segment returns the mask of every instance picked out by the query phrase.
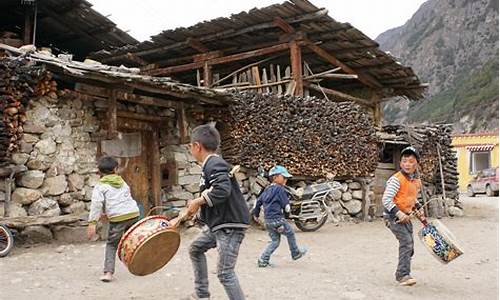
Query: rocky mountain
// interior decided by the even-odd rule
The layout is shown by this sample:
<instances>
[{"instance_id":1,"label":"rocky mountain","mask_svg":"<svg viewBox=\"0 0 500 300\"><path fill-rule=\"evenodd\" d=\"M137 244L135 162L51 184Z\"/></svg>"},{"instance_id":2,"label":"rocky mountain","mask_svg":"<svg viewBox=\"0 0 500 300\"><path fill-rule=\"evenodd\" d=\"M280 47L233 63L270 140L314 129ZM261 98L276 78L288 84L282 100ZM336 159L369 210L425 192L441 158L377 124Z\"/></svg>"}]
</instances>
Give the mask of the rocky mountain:
<instances>
[{"instance_id":1,"label":"rocky mountain","mask_svg":"<svg viewBox=\"0 0 500 300\"><path fill-rule=\"evenodd\" d=\"M471 132L498 129L498 59L499 43L498 26L499 0L428 0L419 9L403 26L388 30L377 37L377 41L382 49L390 52L404 64L412 67L423 82L430 83L425 100L413 102L402 100L388 102L384 108L386 123L402 123L441 122L454 123L456 132Z\"/></svg>"}]
</instances>

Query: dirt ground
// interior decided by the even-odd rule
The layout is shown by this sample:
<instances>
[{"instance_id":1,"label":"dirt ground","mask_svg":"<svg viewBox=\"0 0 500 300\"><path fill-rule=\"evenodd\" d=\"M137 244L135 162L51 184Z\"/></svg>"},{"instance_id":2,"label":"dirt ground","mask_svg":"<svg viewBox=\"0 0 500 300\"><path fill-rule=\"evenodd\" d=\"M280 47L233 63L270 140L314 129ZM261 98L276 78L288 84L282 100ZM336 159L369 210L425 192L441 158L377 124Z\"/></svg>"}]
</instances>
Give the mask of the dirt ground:
<instances>
[{"instance_id":1,"label":"dirt ground","mask_svg":"<svg viewBox=\"0 0 500 300\"><path fill-rule=\"evenodd\" d=\"M273 257L274 268L258 269L255 262L268 241L265 231L249 230L241 248L237 270L243 288L248 299L401 299L498 299L498 198L477 198L464 198L466 217L441 220L457 237L465 251L464 255L448 265L442 265L429 254L420 241L416 240L413 264L413 276L419 281L414 287L400 287L394 282L393 275L397 261L397 242L381 221L357 224L326 225L317 232L311 233L296 232L298 241L309 249L307 256L298 261L291 261L284 242ZM193 291L192 272L187 252L187 247L196 234L188 231L182 235L182 245L174 259L165 267L156 273L145 277L136 277L128 273L122 264L117 260L116 280L111 283L102 283L98 281L102 266L104 242L60 246L56 244L38 245L31 248L18 247L8 257L0 259L0 299L169 299L179 299ZM215 274L215 263L216 251L208 252L212 299L227 299ZM415 228L421 226L414 222Z\"/></svg>"}]
</instances>

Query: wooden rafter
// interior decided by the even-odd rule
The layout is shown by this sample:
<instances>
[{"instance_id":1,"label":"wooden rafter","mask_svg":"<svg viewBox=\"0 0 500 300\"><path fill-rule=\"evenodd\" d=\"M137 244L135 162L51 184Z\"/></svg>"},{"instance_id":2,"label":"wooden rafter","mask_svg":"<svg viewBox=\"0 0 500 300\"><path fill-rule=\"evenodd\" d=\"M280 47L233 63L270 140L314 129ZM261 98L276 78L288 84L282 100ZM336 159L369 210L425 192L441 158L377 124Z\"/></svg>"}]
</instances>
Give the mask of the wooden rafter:
<instances>
[{"instance_id":1,"label":"wooden rafter","mask_svg":"<svg viewBox=\"0 0 500 300\"><path fill-rule=\"evenodd\" d=\"M202 43L197 39L192 38L188 38L187 40L187 44L192 48L196 50L201 53L209 52L210 50Z\"/></svg>"},{"instance_id":2,"label":"wooden rafter","mask_svg":"<svg viewBox=\"0 0 500 300\"><path fill-rule=\"evenodd\" d=\"M117 100L140 104L150 106L154 106L168 108L175 108L178 102L169 100L146 96L138 95L130 93L124 91L116 90L116 96ZM101 97L104 95L109 94L109 90L105 88L93 86L85 84L77 83L75 86L75 91L92 96Z\"/></svg>"},{"instance_id":3,"label":"wooden rafter","mask_svg":"<svg viewBox=\"0 0 500 300\"><path fill-rule=\"evenodd\" d=\"M166 75L188 71L204 67L205 63L212 65L222 64L246 59L278 52L287 50L289 47L289 43L284 43L275 45L268 47L245 52L235 54L218 58L211 59L206 61L207 62L202 61L196 62L175 66L160 68L146 72L147 74L156 76L157 75Z\"/></svg>"},{"instance_id":4,"label":"wooden rafter","mask_svg":"<svg viewBox=\"0 0 500 300\"><path fill-rule=\"evenodd\" d=\"M276 17L274 20L275 25L285 32L286 33L291 33L295 32L295 29L281 17Z\"/></svg>"},{"instance_id":5,"label":"wooden rafter","mask_svg":"<svg viewBox=\"0 0 500 300\"><path fill-rule=\"evenodd\" d=\"M345 93L328 88L322 87L320 87L316 84L305 82L304 85L311 89L315 90L319 92L323 93L339 98L344 99L347 101L351 101L361 105L369 107L373 107L375 103L373 103L368 100L352 96Z\"/></svg>"},{"instance_id":6,"label":"wooden rafter","mask_svg":"<svg viewBox=\"0 0 500 300\"><path fill-rule=\"evenodd\" d=\"M383 87L377 80L368 74L363 73L355 70L340 61L333 55L311 41L307 39L305 42L307 47L314 52L319 56L327 61L332 64L341 68L345 72L349 74L354 74L358 75L358 79L365 84L371 87L379 89Z\"/></svg>"},{"instance_id":7,"label":"wooden rafter","mask_svg":"<svg viewBox=\"0 0 500 300\"><path fill-rule=\"evenodd\" d=\"M150 64L147 61L132 53L127 53L127 57L129 60L138 64L141 66L144 66Z\"/></svg>"}]
</instances>

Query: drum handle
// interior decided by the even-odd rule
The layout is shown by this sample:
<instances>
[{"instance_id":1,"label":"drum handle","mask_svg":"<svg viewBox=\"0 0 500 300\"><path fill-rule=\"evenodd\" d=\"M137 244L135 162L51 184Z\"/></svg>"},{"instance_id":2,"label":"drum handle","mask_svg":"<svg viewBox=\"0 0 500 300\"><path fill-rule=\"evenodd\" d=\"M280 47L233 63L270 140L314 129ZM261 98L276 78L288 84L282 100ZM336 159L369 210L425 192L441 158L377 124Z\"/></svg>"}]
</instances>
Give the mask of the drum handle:
<instances>
[{"instance_id":1,"label":"drum handle","mask_svg":"<svg viewBox=\"0 0 500 300\"><path fill-rule=\"evenodd\" d=\"M166 206L155 206L153 207L152 207L146 216L149 217L153 211L157 210L158 209L170 208Z\"/></svg>"}]
</instances>

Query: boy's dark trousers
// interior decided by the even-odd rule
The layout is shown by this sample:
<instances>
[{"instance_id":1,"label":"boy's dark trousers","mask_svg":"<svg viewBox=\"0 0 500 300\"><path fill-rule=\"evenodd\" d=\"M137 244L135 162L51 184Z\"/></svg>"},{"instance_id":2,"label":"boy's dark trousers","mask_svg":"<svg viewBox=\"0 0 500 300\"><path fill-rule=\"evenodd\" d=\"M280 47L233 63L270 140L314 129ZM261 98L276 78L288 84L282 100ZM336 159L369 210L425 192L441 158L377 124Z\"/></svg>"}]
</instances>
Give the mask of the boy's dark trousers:
<instances>
[{"instance_id":1,"label":"boy's dark trousers","mask_svg":"<svg viewBox=\"0 0 500 300\"><path fill-rule=\"evenodd\" d=\"M123 235L131 226L137 222L139 218L138 217L120 222L109 222L108 236L105 251L104 272L108 272L113 273L115 272L115 260L118 244L120 240Z\"/></svg>"},{"instance_id":2,"label":"boy's dark trousers","mask_svg":"<svg viewBox=\"0 0 500 300\"><path fill-rule=\"evenodd\" d=\"M240 246L245 234L245 230L241 229L235 229L225 228L212 232L206 225L200 234L192 243L189 250L190 257L193 266L195 281L195 290L198 298L209 298L210 294L208 288L208 275L207 262L205 252L212 248L217 247L218 252L217 273L219 280L224 287L227 295L230 300L241 300L245 298L234 269L235 269Z\"/></svg>"},{"instance_id":3,"label":"boy's dark trousers","mask_svg":"<svg viewBox=\"0 0 500 300\"><path fill-rule=\"evenodd\" d=\"M414 253L413 227L411 222L407 223L396 223L396 219L394 216L386 215L384 217L386 225L391 231L399 241L399 256L397 269L395 275L396 280L398 281L407 275L410 275L411 271L411 259Z\"/></svg>"}]
</instances>

